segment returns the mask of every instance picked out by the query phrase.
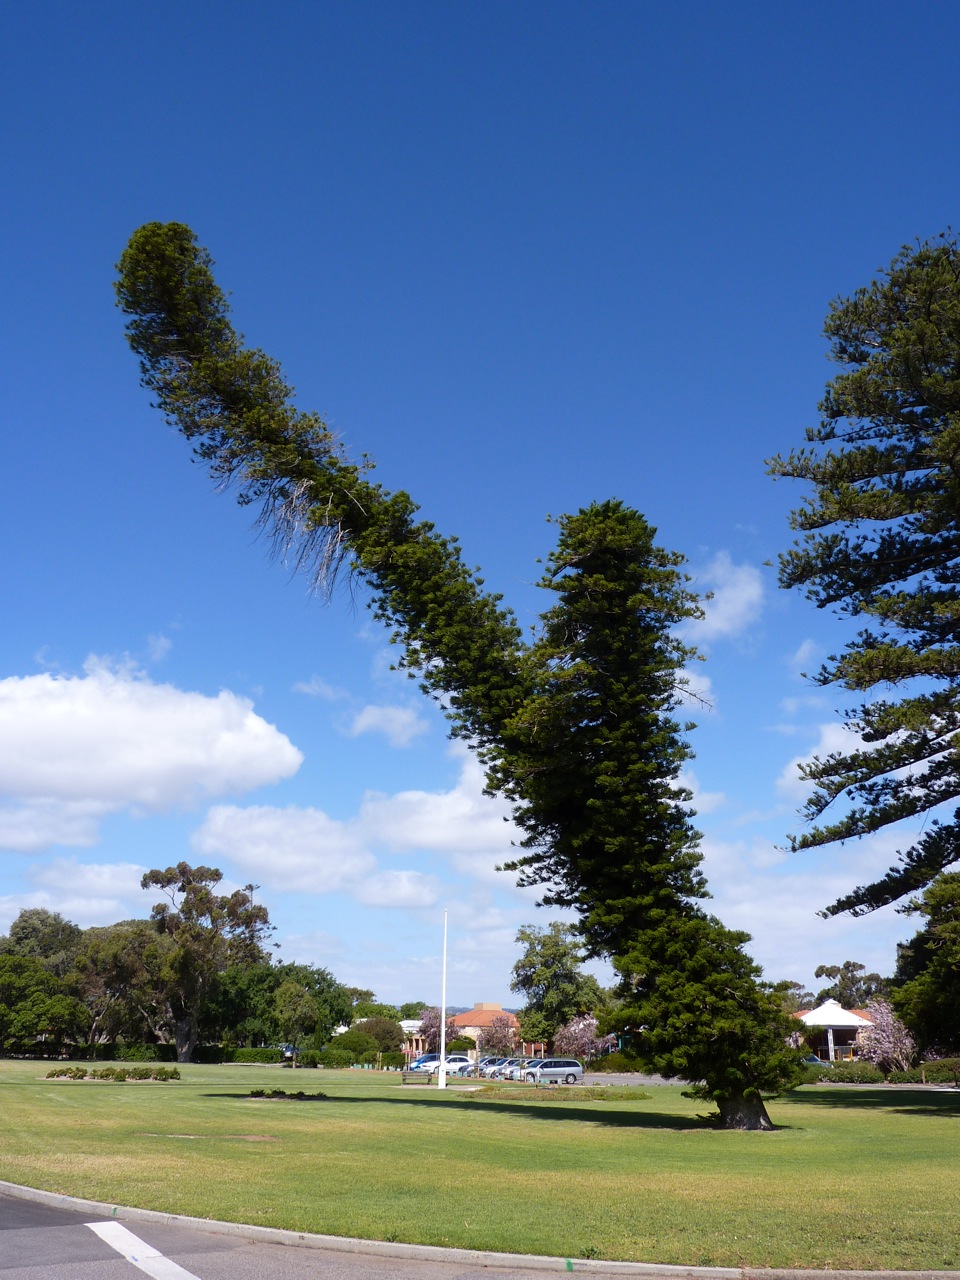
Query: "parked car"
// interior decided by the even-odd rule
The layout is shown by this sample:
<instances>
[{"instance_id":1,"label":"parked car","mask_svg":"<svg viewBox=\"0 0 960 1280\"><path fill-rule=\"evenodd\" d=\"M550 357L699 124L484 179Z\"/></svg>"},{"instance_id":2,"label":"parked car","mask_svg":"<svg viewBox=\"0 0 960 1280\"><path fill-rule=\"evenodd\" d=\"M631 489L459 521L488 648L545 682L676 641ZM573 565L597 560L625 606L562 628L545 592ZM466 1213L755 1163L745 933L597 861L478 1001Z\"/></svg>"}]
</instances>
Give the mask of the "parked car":
<instances>
[{"instance_id":1,"label":"parked car","mask_svg":"<svg viewBox=\"0 0 960 1280\"><path fill-rule=\"evenodd\" d=\"M494 1074L500 1065L506 1062L507 1058L499 1057L487 1061L481 1068L481 1073L484 1077L493 1078Z\"/></svg>"},{"instance_id":2,"label":"parked car","mask_svg":"<svg viewBox=\"0 0 960 1280\"><path fill-rule=\"evenodd\" d=\"M420 1055L409 1064L408 1070L415 1071L431 1071L439 1062L439 1054L433 1053L429 1053Z\"/></svg>"},{"instance_id":3,"label":"parked car","mask_svg":"<svg viewBox=\"0 0 960 1280\"><path fill-rule=\"evenodd\" d=\"M508 1070L502 1078L517 1081L523 1081L526 1068L534 1066L541 1060L534 1058L524 1057Z\"/></svg>"},{"instance_id":4,"label":"parked car","mask_svg":"<svg viewBox=\"0 0 960 1280\"><path fill-rule=\"evenodd\" d=\"M491 1071L491 1078L498 1079L507 1079L514 1068L522 1065L524 1060L519 1057L512 1057L504 1060Z\"/></svg>"},{"instance_id":5,"label":"parked car","mask_svg":"<svg viewBox=\"0 0 960 1280\"><path fill-rule=\"evenodd\" d=\"M577 1060L569 1058L552 1058L528 1064L523 1073L523 1079L531 1083L564 1083L570 1085L581 1082L583 1078L584 1070L582 1063Z\"/></svg>"},{"instance_id":6,"label":"parked car","mask_svg":"<svg viewBox=\"0 0 960 1280\"><path fill-rule=\"evenodd\" d=\"M446 1055L444 1066L445 1075L457 1074L462 1067L474 1065L468 1055L461 1053ZM439 1054L437 1059L426 1068L429 1072L439 1074L440 1068Z\"/></svg>"}]
</instances>

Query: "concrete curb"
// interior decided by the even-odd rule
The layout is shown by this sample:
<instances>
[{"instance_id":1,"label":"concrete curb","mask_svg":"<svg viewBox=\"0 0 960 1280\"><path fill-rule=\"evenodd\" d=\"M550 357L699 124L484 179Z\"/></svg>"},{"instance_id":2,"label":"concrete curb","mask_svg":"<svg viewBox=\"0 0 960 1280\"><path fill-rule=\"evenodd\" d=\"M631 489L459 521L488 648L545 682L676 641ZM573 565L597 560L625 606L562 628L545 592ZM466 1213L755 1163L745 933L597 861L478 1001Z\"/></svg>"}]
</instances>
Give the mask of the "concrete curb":
<instances>
[{"instance_id":1,"label":"concrete curb","mask_svg":"<svg viewBox=\"0 0 960 1280\"><path fill-rule=\"evenodd\" d=\"M316 1234L205 1219L127 1206L119 1206L36 1189L0 1180L0 1193L24 1200L118 1220L139 1221L197 1228L215 1234L236 1236L249 1240L303 1248L477 1266L492 1269L521 1269L541 1271L699 1278L703 1280L882 1280L959 1280L960 1271L844 1271L686 1266L638 1262L623 1262L476 1251L437 1246L407 1244Z\"/></svg>"}]
</instances>

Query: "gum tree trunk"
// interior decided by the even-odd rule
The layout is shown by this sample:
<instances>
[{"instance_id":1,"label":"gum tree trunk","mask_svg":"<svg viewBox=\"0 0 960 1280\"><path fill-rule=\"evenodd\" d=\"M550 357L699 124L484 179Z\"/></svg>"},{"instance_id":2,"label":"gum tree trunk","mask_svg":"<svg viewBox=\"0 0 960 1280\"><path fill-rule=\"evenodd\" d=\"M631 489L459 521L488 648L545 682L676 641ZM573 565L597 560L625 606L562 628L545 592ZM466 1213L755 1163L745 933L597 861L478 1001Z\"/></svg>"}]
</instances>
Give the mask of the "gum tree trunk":
<instances>
[{"instance_id":1,"label":"gum tree trunk","mask_svg":"<svg viewBox=\"0 0 960 1280\"><path fill-rule=\"evenodd\" d=\"M175 1019L174 1024L175 1040L178 1063L186 1063L190 1062L197 1038L197 1027L195 1018L188 1016L181 1019Z\"/></svg>"}]
</instances>

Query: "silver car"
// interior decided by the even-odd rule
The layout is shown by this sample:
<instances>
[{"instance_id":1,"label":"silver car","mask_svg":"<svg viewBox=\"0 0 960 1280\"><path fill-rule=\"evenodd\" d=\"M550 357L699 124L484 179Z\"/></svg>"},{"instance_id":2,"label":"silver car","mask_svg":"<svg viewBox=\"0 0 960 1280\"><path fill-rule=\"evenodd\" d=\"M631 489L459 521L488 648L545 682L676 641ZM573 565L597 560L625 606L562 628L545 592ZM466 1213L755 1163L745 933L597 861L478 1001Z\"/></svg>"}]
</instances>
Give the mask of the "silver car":
<instances>
[{"instance_id":1,"label":"silver car","mask_svg":"<svg viewBox=\"0 0 960 1280\"><path fill-rule=\"evenodd\" d=\"M519 1057L503 1059L491 1072L491 1078L503 1080L508 1079L514 1068L522 1065L523 1059Z\"/></svg>"},{"instance_id":2,"label":"silver car","mask_svg":"<svg viewBox=\"0 0 960 1280\"><path fill-rule=\"evenodd\" d=\"M507 1071L504 1068L505 1072L502 1078L520 1082L524 1080L527 1069L538 1065L540 1059L526 1057L521 1059Z\"/></svg>"},{"instance_id":3,"label":"silver car","mask_svg":"<svg viewBox=\"0 0 960 1280\"><path fill-rule=\"evenodd\" d=\"M582 1082L584 1071L582 1063L577 1060L569 1058L549 1058L535 1064L528 1064L523 1073L523 1080L532 1083L562 1083L570 1085Z\"/></svg>"}]
</instances>

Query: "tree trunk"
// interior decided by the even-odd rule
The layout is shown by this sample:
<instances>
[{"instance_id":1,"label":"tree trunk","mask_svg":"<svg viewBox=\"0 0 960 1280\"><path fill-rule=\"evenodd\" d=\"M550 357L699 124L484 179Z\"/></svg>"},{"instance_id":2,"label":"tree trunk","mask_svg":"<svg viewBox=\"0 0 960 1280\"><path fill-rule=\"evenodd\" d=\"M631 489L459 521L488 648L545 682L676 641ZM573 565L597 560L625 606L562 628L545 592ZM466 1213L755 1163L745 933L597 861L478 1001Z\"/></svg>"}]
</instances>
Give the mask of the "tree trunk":
<instances>
[{"instance_id":1,"label":"tree trunk","mask_svg":"<svg viewBox=\"0 0 960 1280\"><path fill-rule=\"evenodd\" d=\"M185 1063L190 1062L197 1037L197 1028L195 1019L189 1016L182 1019L175 1019L174 1024L175 1039L178 1063Z\"/></svg>"},{"instance_id":2,"label":"tree trunk","mask_svg":"<svg viewBox=\"0 0 960 1280\"><path fill-rule=\"evenodd\" d=\"M744 1094L718 1099L717 1103L720 1114L721 1128L728 1129L772 1131L774 1127L769 1117L760 1094L754 1090L748 1090Z\"/></svg>"}]
</instances>

